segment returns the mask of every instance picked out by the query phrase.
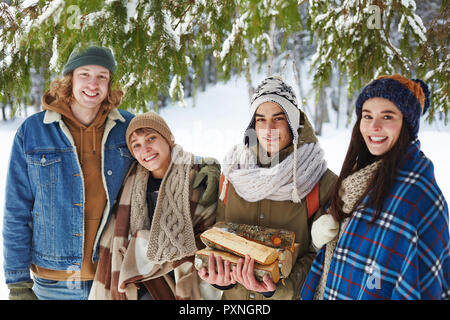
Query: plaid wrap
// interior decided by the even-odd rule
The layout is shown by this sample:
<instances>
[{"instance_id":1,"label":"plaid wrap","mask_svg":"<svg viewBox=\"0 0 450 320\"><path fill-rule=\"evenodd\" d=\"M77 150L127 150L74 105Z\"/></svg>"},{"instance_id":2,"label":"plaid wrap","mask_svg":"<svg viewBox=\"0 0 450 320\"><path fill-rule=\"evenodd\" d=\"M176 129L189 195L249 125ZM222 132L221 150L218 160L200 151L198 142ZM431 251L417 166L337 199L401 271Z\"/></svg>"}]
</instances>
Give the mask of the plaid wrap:
<instances>
[{"instance_id":1,"label":"plaid wrap","mask_svg":"<svg viewBox=\"0 0 450 320\"><path fill-rule=\"evenodd\" d=\"M337 243L330 266L324 294L324 300L349 299L450 299L450 286L449 217L447 204L435 180L433 164L420 150L420 143L417 139L408 150L402 163L394 186L385 202L381 214L374 224L368 225L375 210L371 208L362 208L368 198L355 210L342 236ZM317 254L301 292L301 299L313 299L322 272L325 249L325 245Z\"/></svg>"}]
</instances>

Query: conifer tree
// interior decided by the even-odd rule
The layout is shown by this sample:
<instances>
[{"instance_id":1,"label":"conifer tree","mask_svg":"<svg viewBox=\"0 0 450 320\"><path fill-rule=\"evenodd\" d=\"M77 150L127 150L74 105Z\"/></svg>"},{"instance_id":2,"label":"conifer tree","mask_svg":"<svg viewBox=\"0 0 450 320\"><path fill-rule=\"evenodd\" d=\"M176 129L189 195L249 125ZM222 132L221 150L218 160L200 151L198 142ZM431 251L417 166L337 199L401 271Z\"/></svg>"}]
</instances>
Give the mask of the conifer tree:
<instances>
[{"instance_id":1,"label":"conifer tree","mask_svg":"<svg viewBox=\"0 0 450 320\"><path fill-rule=\"evenodd\" d=\"M36 0L17 1L0 2L0 101L17 101L29 97L33 70L43 70L46 87L55 76L59 76L65 62L76 45L94 43L111 47L119 64L113 79L115 85L122 87L126 93L121 107L137 111L157 108L160 95L166 95L183 103L184 93L183 82L191 72L196 87L202 75L205 59L214 57L219 80L227 81L233 73L245 73L250 83L250 72L255 62L260 66L287 50L290 43L298 43L294 37L308 32L317 46L314 56L313 75L318 98L321 89L328 84L333 71L349 80L349 93L357 91L370 80L381 74L399 72L411 77L421 77L430 84L433 92L430 120L436 110L448 113L448 0L442 1L441 8L429 26L425 27L416 10L414 0L308 0L162 0L158 1L126 0L56 0L52 1ZM282 34L281 47L277 47L273 34Z\"/></svg>"},{"instance_id":2,"label":"conifer tree","mask_svg":"<svg viewBox=\"0 0 450 320\"><path fill-rule=\"evenodd\" d=\"M449 87L448 11L448 1L443 1L439 12L428 29L424 25L420 16L416 14L416 4L414 0L368 0L320 1L310 0L311 31L315 33L318 39L318 46L313 61L316 71L314 75L315 86L320 90L330 79L332 72L337 69L341 75L346 75L349 82L349 93L357 92L371 80L384 74L400 73L411 78L420 78L427 82L432 92L432 101L428 117L431 121L436 110L442 111L447 116L449 105L448 91Z\"/></svg>"}]
</instances>

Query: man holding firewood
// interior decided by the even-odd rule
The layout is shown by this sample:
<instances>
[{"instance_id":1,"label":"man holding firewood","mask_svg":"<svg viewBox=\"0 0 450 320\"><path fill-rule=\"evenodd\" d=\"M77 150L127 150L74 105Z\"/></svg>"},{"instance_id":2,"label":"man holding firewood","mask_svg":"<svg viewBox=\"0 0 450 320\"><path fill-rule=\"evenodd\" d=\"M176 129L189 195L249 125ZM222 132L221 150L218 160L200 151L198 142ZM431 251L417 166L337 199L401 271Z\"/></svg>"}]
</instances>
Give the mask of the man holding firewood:
<instances>
[{"instance_id":1,"label":"man holding firewood","mask_svg":"<svg viewBox=\"0 0 450 320\"><path fill-rule=\"evenodd\" d=\"M296 299L314 258L316 253L311 241L311 223L323 214L327 196L336 179L336 175L327 168L323 151L319 145L312 126L303 111L298 108L296 97L291 87L278 77L268 77L259 85L251 101L252 118L245 134L244 143L233 147L225 156L220 185L220 199L217 210L217 220L235 225L244 225L240 235L248 239L245 228L260 227L259 233L262 238L273 239L273 229L289 231L295 236L295 245L287 250L279 250L281 258L286 252L291 254L292 267L282 269L285 265L279 261L281 280L272 279L274 273L268 272L259 277L254 272L266 268L253 258L250 254L240 254L240 258L232 262L223 255L209 254L207 267L200 268L199 275L202 279L223 291L222 299ZM242 245L244 252L247 245ZM282 239L276 240L281 243Z\"/></svg>"}]
</instances>

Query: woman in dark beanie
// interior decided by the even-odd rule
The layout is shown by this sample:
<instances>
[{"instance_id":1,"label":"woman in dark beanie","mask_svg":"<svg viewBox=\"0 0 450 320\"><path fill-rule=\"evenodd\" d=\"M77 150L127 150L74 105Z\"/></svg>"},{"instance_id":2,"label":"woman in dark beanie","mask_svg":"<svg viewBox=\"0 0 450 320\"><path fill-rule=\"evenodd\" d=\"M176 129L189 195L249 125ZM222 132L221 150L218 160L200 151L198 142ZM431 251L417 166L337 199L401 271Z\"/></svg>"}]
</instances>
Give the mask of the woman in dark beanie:
<instances>
[{"instance_id":1,"label":"woman in dark beanie","mask_svg":"<svg viewBox=\"0 0 450 320\"><path fill-rule=\"evenodd\" d=\"M303 287L301 295L303 299L450 299L450 266L448 208L443 195L436 182L433 165L420 149L420 143L417 137L420 118L430 106L428 86L421 80L411 80L397 74L378 78L363 89L356 102L357 121L354 127L350 144L341 172L330 200L329 214L324 215L312 225L312 239L315 246L320 249Z\"/></svg>"}]
</instances>

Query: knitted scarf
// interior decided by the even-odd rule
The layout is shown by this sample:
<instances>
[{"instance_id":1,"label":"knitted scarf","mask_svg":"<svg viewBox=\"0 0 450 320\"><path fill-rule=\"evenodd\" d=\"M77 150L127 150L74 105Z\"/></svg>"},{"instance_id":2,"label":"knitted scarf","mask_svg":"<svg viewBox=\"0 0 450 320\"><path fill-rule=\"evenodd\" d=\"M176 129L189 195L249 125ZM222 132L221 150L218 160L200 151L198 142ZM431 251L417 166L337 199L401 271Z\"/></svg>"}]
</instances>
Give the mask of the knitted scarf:
<instances>
[{"instance_id":1,"label":"knitted scarf","mask_svg":"<svg viewBox=\"0 0 450 320\"><path fill-rule=\"evenodd\" d=\"M249 148L242 144L234 146L224 158L223 168L223 172L227 180L232 183L238 195L247 201L252 202L256 202L265 199L280 201L290 200L298 203L302 199L306 197L320 179L327 169L327 165L324 159L324 152L318 143L302 144L302 146L296 149L283 161L269 168L258 167L256 155Z\"/></svg>"},{"instance_id":2,"label":"knitted scarf","mask_svg":"<svg viewBox=\"0 0 450 320\"><path fill-rule=\"evenodd\" d=\"M356 203L367 189L369 182L379 165L381 160L379 160L353 173L343 180L339 193L340 197L343 202L343 210L345 214L350 214L354 208ZM350 218L346 218L341 224L339 234L332 240L326 244L324 262L324 269L314 296L314 300L322 300L332 257L338 241Z\"/></svg>"},{"instance_id":3,"label":"knitted scarf","mask_svg":"<svg viewBox=\"0 0 450 320\"><path fill-rule=\"evenodd\" d=\"M150 236L147 253L148 258L159 263L174 261L187 256L194 254L197 249L195 245L195 241L190 213L189 194L189 175L194 157L191 153L184 152L180 145L175 145L172 151L172 155L173 159L161 183L152 223L150 223L147 211L146 196L149 171L141 166L138 166L131 201L130 224L130 230L132 234L141 229L150 229Z\"/></svg>"}]
</instances>

